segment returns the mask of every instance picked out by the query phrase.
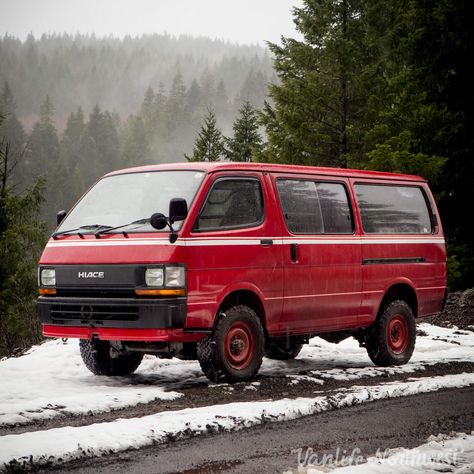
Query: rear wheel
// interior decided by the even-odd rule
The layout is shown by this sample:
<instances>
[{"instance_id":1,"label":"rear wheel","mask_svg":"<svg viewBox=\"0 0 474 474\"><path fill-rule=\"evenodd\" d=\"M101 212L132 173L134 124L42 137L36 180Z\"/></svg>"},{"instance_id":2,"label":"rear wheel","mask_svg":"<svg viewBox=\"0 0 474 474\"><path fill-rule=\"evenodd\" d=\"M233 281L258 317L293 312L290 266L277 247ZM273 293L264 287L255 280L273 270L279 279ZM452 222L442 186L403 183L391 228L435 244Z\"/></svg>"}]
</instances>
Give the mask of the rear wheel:
<instances>
[{"instance_id":1,"label":"rear wheel","mask_svg":"<svg viewBox=\"0 0 474 474\"><path fill-rule=\"evenodd\" d=\"M401 300L396 300L387 305L380 317L371 329L371 333L367 341L367 352L372 361L377 365L381 366L402 365L409 361L414 350L416 338L416 326L413 313L409 305L405 302Z\"/></svg>"},{"instance_id":2,"label":"rear wheel","mask_svg":"<svg viewBox=\"0 0 474 474\"><path fill-rule=\"evenodd\" d=\"M95 375L105 375L109 376L128 375L134 372L140 364L143 358L143 354L138 352L131 352L123 354L119 354L115 357L112 357L110 351L111 347L109 342L94 339L90 340L81 339L79 345L82 359L88 369Z\"/></svg>"},{"instance_id":3,"label":"rear wheel","mask_svg":"<svg viewBox=\"0 0 474 474\"><path fill-rule=\"evenodd\" d=\"M264 334L262 325L255 312L250 307L239 305L231 308L221 315L215 325L214 331L212 336L207 337L198 343L197 354L203 373L213 382L236 382L250 380L255 376L261 366L264 349Z\"/></svg>"},{"instance_id":4,"label":"rear wheel","mask_svg":"<svg viewBox=\"0 0 474 474\"><path fill-rule=\"evenodd\" d=\"M266 357L271 359L280 360L290 360L296 358L302 349L303 345L300 341L291 339L289 340L273 340L269 342L266 352Z\"/></svg>"}]
</instances>

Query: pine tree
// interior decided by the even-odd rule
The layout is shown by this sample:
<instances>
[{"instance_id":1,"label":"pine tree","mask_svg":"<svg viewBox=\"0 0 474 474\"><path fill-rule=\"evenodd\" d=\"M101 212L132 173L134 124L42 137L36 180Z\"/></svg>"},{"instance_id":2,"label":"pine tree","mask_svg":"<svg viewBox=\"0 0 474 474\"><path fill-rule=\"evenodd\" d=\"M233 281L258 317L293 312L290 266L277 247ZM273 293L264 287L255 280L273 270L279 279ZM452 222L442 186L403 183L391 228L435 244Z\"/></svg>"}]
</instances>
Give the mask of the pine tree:
<instances>
[{"instance_id":1,"label":"pine tree","mask_svg":"<svg viewBox=\"0 0 474 474\"><path fill-rule=\"evenodd\" d=\"M234 134L233 138L226 139L227 148L226 153L227 158L231 161L251 162L255 153L261 152L263 146L262 139L258 130L258 123L256 113L251 104L246 100L240 109L239 114L233 124L233 130Z\"/></svg>"},{"instance_id":2,"label":"pine tree","mask_svg":"<svg viewBox=\"0 0 474 474\"><path fill-rule=\"evenodd\" d=\"M47 96L40 107L39 120L34 126L29 139L29 153L28 157L30 172L30 182L35 181L41 175L52 169L57 162L59 157L59 141L57 131L54 122L54 107L49 96Z\"/></svg>"},{"instance_id":3,"label":"pine tree","mask_svg":"<svg viewBox=\"0 0 474 474\"><path fill-rule=\"evenodd\" d=\"M201 94L200 87L196 79L194 79L191 84L187 93L187 104L190 110L193 111L199 106Z\"/></svg>"},{"instance_id":4,"label":"pine tree","mask_svg":"<svg viewBox=\"0 0 474 474\"><path fill-rule=\"evenodd\" d=\"M143 118L140 116L131 116L128 120L125 127L124 140L122 151L122 161L121 166L125 167L142 165L147 164L150 160L150 149L147 132Z\"/></svg>"},{"instance_id":5,"label":"pine tree","mask_svg":"<svg viewBox=\"0 0 474 474\"><path fill-rule=\"evenodd\" d=\"M182 74L178 71L174 77L172 87L171 87L166 107L166 118L167 128L169 133L174 133L181 128L184 120L186 105L186 88L184 84Z\"/></svg>"},{"instance_id":6,"label":"pine tree","mask_svg":"<svg viewBox=\"0 0 474 474\"><path fill-rule=\"evenodd\" d=\"M16 116L16 105L10 88L8 82L5 82L0 95L0 109L4 115L4 119L0 127L0 136L5 137L5 140L8 141L11 152L14 155L20 155L24 153L26 146L27 137L23 126ZM24 160L21 160L14 169L12 178L18 183L23 182L27 173L25 166Z\"/></svg>"},{"instance_id":7,"label":"pine tree","mask_svg":"<svg viewBox=\"0 0 474 474\"><path fill-rule=\"evenodd\" d=\"M216 91L215 100L215 108L216 116L221 120L226 122L229 121L230 123L231 109L224 81L221 79L218 84Z\"/></svg>"},{"instance_id":8,"label":"pine tree","mask_svg":"<svg viewBox=\"0 0 474 474\"><path fill-rule=\"evenodd\" d=\"M144 119L145 121L150 122L152 121L153 112L154 106L155 96L153 88L150 87L146 90L144 99L142 103L140 114Z\"/></svg>"},{"instance_id":9,"label":"pine tree","mask_svg":"<svg viewBox=\"0 0 474 474\"><path fill-rule=\"evenodd\" d=\"M11 155L9 144L3 135L0 139L0 356L10 354L15 348L24 348L40 340L40 326L36 315L35 300L37 284L35 272L37 261L45 241L45 227L38 217L40 205L43 199L42 192L44 185L44 179L36 180L31 187L20 193L16 191L12 178L12 171L19 157ZM0 126L5 118L0 108Z\"/></svg>"},{"instance_id":10,"label":"pine tree","mask_svg":"<svg viewBox=\"0 0 474 474\"><path fill-rule=\"evenodd\" d=\"M267 92L267 79L262 72L251 69L245 79L241 88L236 102L240 103L247 100L253 107L261 108L264 102Z\"/></svg>"},{"instance_id":11,"label":"pine tree","mask_svg":"<svg viewBox=\"0 0 474 474\"><path fill-rule=\"evenodd\" d=\"M60 144L60 157L61 169L65 170L65 175L62 179L66 181L64 190L61 201L56 203L56 208L60 208L69 209L85 190L87 185L84 180L83 173L80 171L89 169L87 164L88 158L85 152L83 142L85 126L83 110L80 106L75 114L73 111L69 116L67 122Z\"/></svg>"},{"instance_id":12,"label":"pine tree","mask_svg":"<svg viewBox=\"0 0 474 474\"><path fill-rule=\"evenodd\" d=\"M220 160L223 156L225 151L224 146L224 140L221 131L217 128L215 115L211 109L209 109L208 114L204 121L204 123L201 127L197 137L194 143L193 153L191 157L185 154L185 158L190 162L203 161L207 161L211 162Z\"/></svg>"},{"instance_id":13,"label":"pine tree","mask_svg":"<svg viewBox=\"0 0 474 474\"><path fill-rule=\"evenodd\" d=\"M16 115L16 105L10 88L8 82L5 82L0 95L0 110L2 110L5 116L4 120L1 126L1 130L2 136L5 136L11 146L19 149L24 147L26 136L23 126L18 119Z\"/></svg>"},{"instance_id":14,"label":"pine tree","mask_svg":"<svg viewBox=\"0 0 474 474\"><path fill-rule=\"evenodd\" d=\"M113 114L107 111L102 112L97 104L89 116L89 120L86 126L83 139L84 147L84 151L88 165L88 177L90 181L94 180L105 173L114 169L118 161L119 153L119 142L117 128L119 124L118 118Z\"/></svg>"},{"instance_id":15,"label":"pine tree","mask_svg":"<svg viewBox=\"0 0 474 474\"><path fill-rule=\"evenodd\" d=\"M207 67L206 67L203 72L200 79L200 102L201 106L204 110L207 108L213 108L215 105L214 101L215 95L215 82L214 77Z\"/></svg>"},{"instance_id":16,"label":"pine tree","mask_svg":"<svg viewBox=\"0 0 474 474\"><path fill-rule=\"evenodd\" d=\"M267 133L269 142L264 159L282 162L346 167L350 161L359 159L362 152L362 142L364 131L372 126L371 117L366 114L369 98L383 79L374 65L379 58L372 58L370 45L374 40L371 26L366 20L366 2L362 0L304 0L302 7L294 9L296 27L304 38L301 42L290 38L282 38L282 45L270 44L270 48L275 56L274 66L279 78L279 83L271 85L269 90L274 106L267 103L261 117Z\"/></svg>"}]
</instances>

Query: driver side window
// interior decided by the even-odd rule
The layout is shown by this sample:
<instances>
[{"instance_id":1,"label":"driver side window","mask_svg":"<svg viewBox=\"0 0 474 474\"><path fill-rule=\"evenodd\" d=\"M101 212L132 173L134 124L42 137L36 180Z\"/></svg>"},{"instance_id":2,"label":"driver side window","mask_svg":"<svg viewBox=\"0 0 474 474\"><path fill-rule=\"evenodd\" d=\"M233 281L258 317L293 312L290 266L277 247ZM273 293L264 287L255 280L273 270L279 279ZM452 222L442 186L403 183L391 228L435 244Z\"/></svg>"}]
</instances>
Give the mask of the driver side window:
<instances>
[{"instance_id":1,"label":"driver side window","mask_svg":"<svg viewBox=\"0 0 474 474\"><path fill-rule=\"evenodd\" d=\"M256 179L240 178L224 178L215 182L208 196L205 204L194 226L194 231L224 230L249 227L253 227L260 224L263 220L264 214L264 209L262 191L260 182Z\"/></svg>"}]
</instances>

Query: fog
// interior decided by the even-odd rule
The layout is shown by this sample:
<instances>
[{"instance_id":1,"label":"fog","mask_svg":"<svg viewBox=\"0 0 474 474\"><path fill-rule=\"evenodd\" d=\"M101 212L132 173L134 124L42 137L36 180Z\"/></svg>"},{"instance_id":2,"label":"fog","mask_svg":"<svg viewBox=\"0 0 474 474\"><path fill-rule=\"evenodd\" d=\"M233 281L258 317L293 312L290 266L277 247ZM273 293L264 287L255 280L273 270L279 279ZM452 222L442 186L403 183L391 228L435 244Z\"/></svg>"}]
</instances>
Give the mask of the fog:
<instances>
[{"instance_id":1,"label":"fog","mask_svg":"<svg viewBox=\"0 0 474 474\"><path fill-rule=\"evenodd\" d=\"M295 30L291 13L293 6L301 4L301 0L241 0L237 1L225 0L92 0L2 0L2 14L0 18L0 33L7 33L25 39L30 32L37 36L46 33L94 33L99 36L111 35L121 37L128 35L132 36L153 33L167 33L174 35L206 36L241 43L257 43L263 45L265 41L279 42L280 35L295 36Z\"/></svg>"}]
</instances>

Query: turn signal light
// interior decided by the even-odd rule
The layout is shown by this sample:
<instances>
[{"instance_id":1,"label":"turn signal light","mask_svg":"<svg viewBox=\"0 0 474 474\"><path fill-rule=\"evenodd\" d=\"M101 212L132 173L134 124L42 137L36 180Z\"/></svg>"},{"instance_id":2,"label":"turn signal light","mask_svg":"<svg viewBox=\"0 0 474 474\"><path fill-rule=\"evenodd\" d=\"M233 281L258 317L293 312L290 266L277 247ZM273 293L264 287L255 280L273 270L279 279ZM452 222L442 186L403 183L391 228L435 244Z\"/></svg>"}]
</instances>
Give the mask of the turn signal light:
<instances>
[{"instance_id":1,"label":"turn signal light","mask_svg":"<svg viewBox=\"0 0 474 474\"><path fill-rule=\"evenodd\" d=\"M140 296L185 296L185 289L137 289L136 288L135 293Z\"/></svg>"},{"instance_id":2,"label":"turn signal light","mask_svg":"<svg viewBox=\"0 0 474 474\"><path fill-rule=\"evenodd\" d=\"M39 288L38 292L39 292L40 295L56 295L57 293L56 289L52 288Z\"/></svg>"}]
</instances>

